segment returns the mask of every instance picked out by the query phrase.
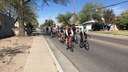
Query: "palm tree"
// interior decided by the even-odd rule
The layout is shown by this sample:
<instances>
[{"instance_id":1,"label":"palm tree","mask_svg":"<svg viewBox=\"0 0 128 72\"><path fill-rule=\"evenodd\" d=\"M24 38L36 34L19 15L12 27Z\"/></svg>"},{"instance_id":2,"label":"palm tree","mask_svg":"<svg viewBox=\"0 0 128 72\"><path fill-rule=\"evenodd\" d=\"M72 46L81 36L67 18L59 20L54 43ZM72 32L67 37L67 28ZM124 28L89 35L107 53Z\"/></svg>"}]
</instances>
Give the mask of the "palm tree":
<instances>
[{"instance_id":1,"label":"palm tree","mask_svg":"<svg viewBox=\"0 0 128 72\"><path fill-rule=\"evenodd\" d=\"M105 20L105 23L114 23L115 21L115 15L113 10L111 9L107 9L103 12L103 16Z\"/></svg>"},{"instance_id":2,"label":"palm tree","mask_svg":"<svg viewBox=\"0 0 128 72\"><path fill-rule=\"evenodd\" d=\"M103 11L103 17L105 21L106 26L107 25L110 24L114 24L115 22L115 15L113 10L111 9L107 9Z\"/></svg>"}]
</instances>

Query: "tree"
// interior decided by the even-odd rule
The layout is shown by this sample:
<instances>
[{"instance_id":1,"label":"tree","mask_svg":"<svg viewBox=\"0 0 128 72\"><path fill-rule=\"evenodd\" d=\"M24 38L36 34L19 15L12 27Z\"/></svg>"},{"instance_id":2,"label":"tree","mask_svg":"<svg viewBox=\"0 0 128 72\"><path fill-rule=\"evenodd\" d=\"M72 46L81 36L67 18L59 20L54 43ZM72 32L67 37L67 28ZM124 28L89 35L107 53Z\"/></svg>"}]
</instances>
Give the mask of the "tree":
<instances>
[{"instance_id":1,"label":"tree","mask_svg":"<svg viewBox=\"0 0 128 72\"><path fill-rule=\"evenodd\" d=\"M65 13L67 14L60 14L56 17L58 20L58 22L60 22L64 24L66 26L68 24L70 24L70 20L72 16L73 15L69 12Z\"/></svg>"},{"instance_id":2,"label":"tree","mask_svg":"<svg viewBox=\"0 0 128 72\"><path fill-rule=\"evenodd\" d=\"M121 15L122 16L117 17L117 18L116 22L119 29L127 30L126 29L128 30L128 11L124 11Z\"/></svg>"},{"instance_id":3,"label":"tree","mask_svg":"<svg viewBox=\"0 0 128 72\"><path fill-rule=\"evenodd\" d=\"M58 21L59 22L63 23L65 18L66 17L62 14L58 14L58 16L56 17Z\"/></svg>"},{"instance_id":4,"label":"tree","mask_svg":"<svg viewBox=\"0 0 128 72\"><path fill-rule=\"evenodd\" d=\"M104 31L105 29L109 30L110 28L111 27L107 25L110 24L114 24L115 22L115 15L113 10L111 9L105 9L103 12L102 18L104 18L102 20L103 24L102 22L103 26L102 24Z\"/></svg>"},{"instance_id":5,"label":"tree","mask_svg":"<svg viewBox=\"0 0 128 72\"><path fill-rule=\"evenodd\" d=\"M107 24L111 24L115 23L115 15L113 10L111 9L107 9L103 11L103 17L105 20L106 25Z\"/></svg>"},{"instance_id":6,"label":"tree","mask_svg":"<svg viewBox=\"0 0 128 72\"><path fill-rule=\"evenodd\" d=\"M0 0L1 9L3 9L0 11L4 11L4 10L8 11L7 7L8 8L11 7L11 10L15 11L12 13L17 15L18 16L14 19L17 20L19 21L19 34L20 36L24 36L25 34L25 28L24 24L26 19L25 18L27 17L24 17L28 15L27 14L25 10L26 10L26 7L37 6L36 1L39 1L37 0ZM42 4L44 5L46 5L44 4L49 5L49 2L52 2L57 4L66 5L68 2L68 0L42 0ZM27 11L29 11L28 9Z\"/></svg>"},{"instance_id":7,"label":"tree","mask_svg":"<svg viewBox=\"0 0 128 72\"><path fill-rule=\"evenodd\" d=\"M2 6L3 4L2 10L7 14L8 11L9 13L9 17L12 12L14 14L15 12L16 17L12 17L15 19L15 23L18 19L19 23L19 34L20 36L24 36L25 34L25 28L24 23L28 21L26 20L30 20L26 18L28 18L28 16L32 16L30 14L31 9L30 11L30 5L28 3L27 4L25 0L1 0L0 4L1 3ZM13 10L13 12L9 11L12 10Z\"/></svg>"},{"instance_id":8,"label":"tree","mask_svg":"<svg viewBox=\"0 0 128 72\"><path fill-rule=\"evenodd\" d=\"M50 19L49 19L45 20L45 21L43 25L44 26L52 26L54 23L54 21Z\"/></svg>"},{"instance_id":9,"label":"tree","mask_svg":"<svg viewBox=\"0 0 128 72\"><path fill-rule=\"evenodd\" d=\"M93 19L98 21L99 23L101 20L102 9L98 9L105 6L102 5L102 4L90 2L86 4L82 9L79 14L79 19L80 23L82 23L86 21L91 20Z\"/></svg>"},{"instance_id":10,"label":"tree","mask_svg":"<svg viewBox=\"0 0 128 72\"><path fill-rule=\"evenodd\" d=\"M84 23L84 22L89 20L89 16L86 14L82 12L81 11L78 15L78 20L80 24Z\"/></svg>"}]
</instances>

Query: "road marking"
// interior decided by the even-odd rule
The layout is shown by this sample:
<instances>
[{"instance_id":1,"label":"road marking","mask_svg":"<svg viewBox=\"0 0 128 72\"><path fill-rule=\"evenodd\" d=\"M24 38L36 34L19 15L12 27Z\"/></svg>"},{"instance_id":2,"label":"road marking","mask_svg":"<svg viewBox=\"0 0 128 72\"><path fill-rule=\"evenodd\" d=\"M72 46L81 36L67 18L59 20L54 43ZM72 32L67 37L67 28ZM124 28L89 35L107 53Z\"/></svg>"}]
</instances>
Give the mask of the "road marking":
<instances>
[{"instance_id":1,"label":"road marking","mask_svg":"<svg viewBox=\"0 0 128 72\"><path fill-rule=\"evenodd\" d=\"M120 48L118 47L123 48L128 48L128 45L117 44L117 43L105 41L97 39L88 39L91 41L97 42L103 44L111 45L112 46L117 47Z\"/></svg>"}]
</instances>

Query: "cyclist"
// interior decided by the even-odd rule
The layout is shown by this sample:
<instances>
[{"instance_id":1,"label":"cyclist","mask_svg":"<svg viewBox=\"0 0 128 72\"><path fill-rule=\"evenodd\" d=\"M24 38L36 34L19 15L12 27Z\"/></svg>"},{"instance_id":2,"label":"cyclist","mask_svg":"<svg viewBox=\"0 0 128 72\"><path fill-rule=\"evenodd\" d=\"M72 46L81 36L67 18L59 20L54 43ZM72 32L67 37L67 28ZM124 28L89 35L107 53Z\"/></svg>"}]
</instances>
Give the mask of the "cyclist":
<instances>
[{"instance_id":1,"label":"cyclist","mask_svg":"<svg viewBox=\"0 0 128 72\"><path fill-rule=\"evenodd\" d=\"M76 36L76 28L74 23L72 28L74 36L73 37L73 43L74 41L77 45Z\"/></svg>"},{"instance_id":2,"label":"cyclist","mask_svg":"<svg viewBox=\"0 0 128 72\"><path fill-rule=\"evenodd\" d=\"M64 32L64 29L63 24L59 29L59 33L60 37L63 36ZM59 39L60 41L60 38Z\"/></svg>"},{"instance_id":3,"label":"cyclist","mask_svg":"<svg viewBox=\"0 0 128 72\"><path fill-rule=\"evenodd\" d=\"M72 39L73 33L72 27L69 23L68 27L67 25L65 30L66 36L66 45L68 45L68 40L69 42L69 46ZM69 49L68 47L67 49Z\"/></svg>"},{"instance_id":4,"label":"cyclist","mask_svg":"<svg viewBox=\"0 0 128 72\"><path fill-rule=\"evenodd\" d=\"M74 35L76 35L76 28L74 23L72 28Z\"/></svg>"},{"instance_id":5,"label":"cyclist","mask_svg":"<svg viewBox=\"0 0 128 72\"><path fill-rule=\"evenodd\" d=\"M87 41L87 37L89 37L90 39L90 37L86 32L85 26L83 30L80 28L80 43L84 41L87 42L85 41ZM86 40L84 40L84 39L85 39Z\"/></svg>"},{"instance_id":6,"label":"cyclist","mask_svg":"<svg viewBox=\"0 0 128 72\"><path fill-rule=\"evenodd\" d=\"M59 38L59 28L61 27L57 26L57 35Z\"/></svg>"}]
</instances>

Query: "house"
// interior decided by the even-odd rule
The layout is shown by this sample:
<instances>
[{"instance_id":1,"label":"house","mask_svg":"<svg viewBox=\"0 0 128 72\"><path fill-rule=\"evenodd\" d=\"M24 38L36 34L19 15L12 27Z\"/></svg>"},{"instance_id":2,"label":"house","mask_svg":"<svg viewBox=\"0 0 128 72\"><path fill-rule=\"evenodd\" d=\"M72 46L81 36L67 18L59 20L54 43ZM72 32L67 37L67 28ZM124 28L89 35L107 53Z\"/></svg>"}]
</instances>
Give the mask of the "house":
<instances>
[{"instance_id":1,"label":"house","mask_svg":"<svg viewBox=\"0 0 128 72\"><path fill-rule=\"evenodd\" d=\"M14 19L4 14L0 13L0 38L7 37L14 35L14 34L12 29L14 25Z\"/></svg>"},{"instance_id":2,"label":"house","mask_svg":"<svg viewBox=\"0 0 128 72\"><path fill-rule=\"evenodd\" d=\"M89 21L87 21L82 24L85 26L86 26L87 31L90 30L92 30L92 25L97 21L91 20ZM111 31L114 30L118 30L117 26L114 24L108 24L109 27L110 25L110 29Z\"/></svg>"},{"instance_id":3,"label":"house","mask_svg":"<svg viewBox=\"0 0 128 72\"><path fill-rule=\"evenodd\" d=\"M89 20L91 21L87 21L82 24L85 25L87 30L88 32L88 30L92 30L92 24L96 22L93 20Z\"/></svg>"},{"instance_id":4,"label":"house","mask_svg":"<svg viewBox=\"0 0 128 72\"><path fill-rule=\"evenodd\" d=\"M108 24L109 27L110 25L110 29L108 30L112 31L116 30L117 32L119 30L116 25L117 24Z\"/></svg>"},{"instance_id":5,"label":"house","mask_svg":"<svg viewBox=\"0 0 128 72\"><path fill-rule=\"evenodd\" d=\"M15 25L14 23L14 27L13 30L15 35L18 36L19 34L19 23L20 25L19 21L16 21ZM27 32L25 28L25 35L27 35ZM24 22L25 27L26 26L26 22Z\"/></svg>"},{"instance_id":6,"label":"house","mask_svg":"<svg viewBox=\"0 0 128 72\"><path fill-rule=\"evenodd\" d=\"M56 25L56 29L58 25L59 27L63 25L63 23L57 23Z\"/></svg>"}]
</instances>

